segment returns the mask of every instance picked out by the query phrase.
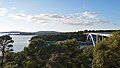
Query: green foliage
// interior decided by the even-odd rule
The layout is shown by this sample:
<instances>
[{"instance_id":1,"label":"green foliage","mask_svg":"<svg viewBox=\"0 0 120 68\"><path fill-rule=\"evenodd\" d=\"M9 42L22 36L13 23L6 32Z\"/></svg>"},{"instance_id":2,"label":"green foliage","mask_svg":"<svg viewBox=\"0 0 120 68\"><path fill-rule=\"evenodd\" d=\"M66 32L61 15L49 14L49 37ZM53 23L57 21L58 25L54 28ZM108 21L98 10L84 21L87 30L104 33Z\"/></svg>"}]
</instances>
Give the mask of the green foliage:
<instances>
[{"instance_id":1,"label":"green foliage","mask_svg":"<svg viewBox=\"0 0 120 68\"><path fill-rule=\"evenodd\" d=\"M7 62L9 63L5 64L4 68L18 68L18 65L16 61L11 61L13 62Z\"/></svg>"},{"instance_id":2,"label":"green foliage","mask_svg":"<svg viewBox=\"0 0 120 68\"><path fill-rule=\"evenodd\" d=\"M107 39L102 42L98 43L95 47L93 46L87 46L83 48L80 48L79 42L78 39L68 39L63 41L59 41L53 42L52 43L42 39L39 37L30 39L30 43L27 48L26 46L23 51L17 53L11 52L7 52L5 53L5 57L4 62L5 60L4 68L120 68L120 32L116 32L118 33L113 33L110 38ZM69 36L69 38L80 37L74 34L71 36Z\"/></svg>"},{"instance_id":3,"label":"green foliage","mask_svg":"<svg viewBox=\"0 0 120 68\"><path fill-rule=\"evenodd\" d=\"M32 39L30 42L29 46L24 48L24 51L23 51L16 53L10 52L6 53L5 58L6 61L5 66L7 68L13 68L17 67L22 68L43 68L41 67L46 68L77 68L81 67L83 68L87 67L90 68L90 65L86 63L90 62L91 54L90 56L91 52L89 53L87 50L87 49L92 50L92 47L90 47L83 49L80 48L79 41L76 40L78 39L71 39L63 41L59 41L51 44L47 42L40 38L36 38L38 39ZM88 54L90 55L87 55ZM85 56L87 57L84 57ZM13 64L14 63L16 64Z\"/></svg>"},{"instance_id":4,"label":"green foliage","mask_svg":"<svg viewBox=\"0 0 120 68\"><path fill-rule=\"evenodd\" d=\"M92 64L92 68L119 68L120 66L120 33L119 32L117 33L113 33L111 37L103 42L100 43L95 47L94 52L94 58Z\"/></svg>"},{"instance_id":5,"label":"green foliage","mask_svg":"<svg viewBox=\"0 0 120 68\"><path fill-rule=\"evenodd\" d=\"M83 32L65 32L67 33L62 33L53 35L47 34L49 35L42 35L36 36L32 38L31 39L31 40L36 39L44 39L46 41L61 41L69 39L74 39L75 38L79 41L86 41L86 35L83 34Z\"/></svg>"},{"instance_id":6,"label":"green foliage","mask_svg":"<svg viewBox=\"0 0 120 68\"><path fill-rule=\"evenodd\" d=\"M5 55L6 53L14 50L12 49L13 45L12 44L10 44L14 42L10 36L8 35L4 35L0 37L0 46L1 56L2 54L1 59L1 68L3 68L5 61L4 63L5 59L4 61Z\"/></svg>"},{"instance_id":7,"label":"green foliage","mask_svg":"<svg viewBox=\"0 0 120 68\"><path fill-rule=\"evenodd\" d=\"M46 60L47 60L49 56L49 52L47 55L47 47L48 45L44 40L40 39L34 39L33 41L32 39L28 47L24 48L24 51L27 56L28 56L26 60L24 62L28 68L30 67L28 66L39 67L40 67L44 65L45 67ZM29 59L28 60L28 58L29 58ZM37 61L36 62L36 60L37 60Z\"/></svg>"},{"instance_id":8,"label":"green foliage","mask_svg":"<svg viewBox=\"0 0 120 68\"><path fill-rule=\"evenodd\" d=\"M82 49L83 50L81 58L83 59L81 59L82 61L81 68L91 68L92 64L91 65L93 58L93 54L94 46L88 46Z\"/></svg>"},{"instance_id":9,"label":"green foliage","mask_svg":"<svg viewBox=\"0 0 120 68\"><path fill-rule=\"evenodd\" d=\"M75 39L71 39L73 40L60 41L55 43L55 47L53 48L56 50L54 50L50 59L50 63L51 62L55 65L52 67L56 66L63 67L76 67L77 65L77 63L81 62L76 59L77 55L81 54L80 53L80 47L78 41ZM59 64L56 64L57 63Z\"/></svg>"},{"instance_id":10,"label":"green foliage","mask_svg":"<svg viewBox=\"0 0 120 68\"><path fill-rule=\"evenodd\" d=\"M13 52L7 52L5 55L5 62L9 62L14 61L15 55L15 53Z\"/></svg>"},{"instance_id":11,"label":"green foliage","mask_svg":"<svg viewBox=\"0 0 120 68\"><path fill-rule=\"evenodd\" d=\"M25 68L36 68L40 67L38 63L37 64L37 60L33 61L35 60L29 60L27 61L23 61L23 64Z\"/></svg>"},{"instance_id":12,"label":"green foliage","mask_svg":"<svg viewBox=\"0 0 120 68\"><path fill-rule=\"evenodd\" d=\"M81 51L79 43L76 39L67 40L63 41L59 41L53 44L49 45L48 44L48 43L41 39L34 39L32 40L31 41L29 45L29 47L24 48L24 51L28 57L23 61L25 67L30 68L32 68L32 66L38 68L36 67L41 67L56 68L68 68L66 67L73 68L77 68L81 65L81 61L78 59L82 56L80 55L82 51Z\"/></svg>"}]
</instances>

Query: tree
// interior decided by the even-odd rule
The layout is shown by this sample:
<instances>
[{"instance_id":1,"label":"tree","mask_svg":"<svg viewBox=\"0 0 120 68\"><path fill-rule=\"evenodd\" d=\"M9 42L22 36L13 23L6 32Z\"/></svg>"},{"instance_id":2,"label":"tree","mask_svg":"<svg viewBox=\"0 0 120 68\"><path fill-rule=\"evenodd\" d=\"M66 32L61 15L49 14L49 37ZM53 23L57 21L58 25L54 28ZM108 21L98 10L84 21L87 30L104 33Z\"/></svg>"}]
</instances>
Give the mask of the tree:
<instances>
[{"instance_id":1,"label":"tree","mask_svg":"<svg viewBox=\"0 0 120 68\"><path fill-rule=\"evenodd\" d=\"M51 46L52 48L51 47L52 52L51 56L49 60L50 63L48 65L52 68L57 68L55 67L62 68L75 68L79 67L80 62L81 62L78 57L79 56L81 51L80 52L80 47L79 42L75 39L68 39L70 40L60 41L56 42L55 44Z\"/></svg>"},{"instance_id":2,"label":"tree","mask_svg":"<svg viewBox=\"0 0 120 68\"><path fill-rule=\"evenodd\" d=\"M23 68L23 64L21 63L25 60L26 56L26 53L25 55L24 51L19 52L15 53L15 55L14 59L18 65L19 68Z\"/></svg>"},{"instance_id":3,"label":"tree","mask_svg":"<svg viewBox=\"0 0 120 68\"><path fill-rule=\"evenodd\" d=\"M93 55L94 46L87 46L81 49L84 51L82 52L81 56L82 60L81 58L82 63L81 64L81 68L91 68L92 65Z\"/></svg>"},{"instance_id":4,"label":"tree","mask_svg":"<svg viewBox=\"0 0 120 68\"><path fill-rule=\"evenodd\" d=\"M8 52L5 54L5 58L4 59L6 63L11 62L15 60L15 56L16 57L14 52Z\"/></svg>"},{"instance_id":5,"label":"tree","mask_svg":"<svg viewBox=\"0 0 120 68\"><path fill-rule=\"evenodd\" d=\"M120 32L116 32L118 33L113 33L111 37L110 38L105 40L105 41L100 43L95 46L93 54L94 58L92 62L92 68L120 68Z\"/></svg>"},{"instance_id":6,"label":"tree","mask_svg":"<svg viewBox=\"0 0 120 68\"><path fill-rule=\"evenodd\" d=\"M4 35L0 37L0 50L2 55L1 60L1 68L3 68L4 64L4 60L5 54L6 53L10 51L13 51L12 47L14 46L10 43L13 43L14 41L12 39L9 35Z\"/></svg>"},{"instance_id":7,"label":"tree","mask_svg":"<svg viewBox=\"0 0 120 68\"><path fill-rule=\"evenodd\" d=\"M12 61L7 63L6 63L4 67L5 68L19 68L17 62L16 61Z\"/></svg>"},{"instance_id":8,"label":"tree","mask_svg":"<svg viewBox=\"0 0 120 68\"><path fill-rule=\"evenodd\" d=\"M41 67L45 66L46 61L49 56L49 53L45 51L47 51L46 47L47 49L47 43L43 40L39 38L40 39L35 39L31 40L29 46L24 48L24 51L27 56L27 58L31 58L23 63L27 64L25 65L28 66ZM33 60L38 60L36 61Z\"/></svg>"},{"instance_id":9,"label":"tree","mask_svg":"<svg viewBox=\"0 0 120 68\"><path fill-rule=\"evenodd\" d=\"M80 67L81 60L80 62L81 57L79 57L81 53L81 51L79 43L76 39L71 39L63 41L59 41L51 44L49 43L48 43L40 38L36 38L38 39L32 39L30 42L29 46L24 48L24 51L26 55L27 56L23 62L24 67L29 68L38 67L43 68L41 67L50 68L60 68L73 67L75 68Z\"/></svg>"}]
</instances>

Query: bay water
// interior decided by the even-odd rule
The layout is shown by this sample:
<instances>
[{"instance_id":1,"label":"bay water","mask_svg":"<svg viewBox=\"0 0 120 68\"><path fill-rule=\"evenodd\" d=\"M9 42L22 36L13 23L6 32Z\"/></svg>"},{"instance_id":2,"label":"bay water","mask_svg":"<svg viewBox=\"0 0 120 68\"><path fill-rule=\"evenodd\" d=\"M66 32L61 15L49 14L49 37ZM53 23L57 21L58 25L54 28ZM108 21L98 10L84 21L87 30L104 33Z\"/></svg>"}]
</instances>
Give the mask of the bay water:
<instances>
[{"instance_id":1,"label":"bay water","mask_svg":"<svg viewBox=\"0 0 120 68\"><path fill-rule=\"evenodd\" d=\"M10 35L10 38L11 36L14 41L13 46L13 48L14 52L18 52L23 50L25 46L26 48L28 46L30 42L28 41L34 36L36 35ZM0 33L0 36L7 35L9 34L7 33Z\"/></svg>"}]
</instances>

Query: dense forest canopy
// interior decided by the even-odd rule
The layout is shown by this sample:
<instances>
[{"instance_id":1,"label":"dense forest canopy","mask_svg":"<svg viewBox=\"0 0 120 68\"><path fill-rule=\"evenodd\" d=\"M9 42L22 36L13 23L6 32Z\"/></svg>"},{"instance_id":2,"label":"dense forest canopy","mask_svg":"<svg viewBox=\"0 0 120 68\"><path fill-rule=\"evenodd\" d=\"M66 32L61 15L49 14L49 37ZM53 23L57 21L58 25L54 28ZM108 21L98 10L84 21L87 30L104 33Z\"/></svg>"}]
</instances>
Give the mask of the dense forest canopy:
<instances>
[{"instance_id":1,"label":"dense forest canopy","mask_svg":"<svg viewBox=\"0 0 120 68\"><path fill-rule=\"evenodd\" d=\"M100 42L95 46L87 46L83 48L79 45L79 41L76 37L76 33L74 37L74 34L70 35L70 39L68 36L68 33L67 35L65 34L61 35L57 40L56 37L58 36L51 36L53 37L48 36L44 38L44 35L43 37L39 36L34 36L36 37L31 38L30 43L27 48L26 46L23 51L17 53L9 51L5 52L4 60L3 64L4 68L119 68L120 66L120 32L115 32L109 37L111 38L105 39L106 40ZM52 41L55 40L57 41L55 42L50 45L47 41L51 39ZM61 37L65 35L67 37Z\"/></svg>"}]
</instances>

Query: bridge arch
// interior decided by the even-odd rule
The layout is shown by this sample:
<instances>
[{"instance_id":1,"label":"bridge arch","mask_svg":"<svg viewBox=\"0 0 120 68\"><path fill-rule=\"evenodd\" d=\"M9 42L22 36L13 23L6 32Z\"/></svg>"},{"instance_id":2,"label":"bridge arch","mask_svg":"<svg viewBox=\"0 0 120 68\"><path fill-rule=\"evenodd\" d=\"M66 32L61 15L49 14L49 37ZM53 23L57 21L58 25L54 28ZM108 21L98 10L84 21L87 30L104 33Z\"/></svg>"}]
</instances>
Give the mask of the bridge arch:
<instances>
[{"instance_id":1,"label":"bridge arch","mask_svg":"<svg viewBox=\"0 0 120 68\"><path fill-rule=\"evenodd\" d=\"M92 45L95 46L96 42L96 41L92 34L88 34L87 36L87 40L85 41L89 42L88 41L92 41ZM89 40L89 39L90 39L91 40Z\"/></svg>"},{"instance_id":2,"label":"bridge arch","mask_svg":"<svg viewBox=\"0 0 120 68\"><path fill-rule=\"evenodd\" d=\"M107 34L99 33L86 33L87 37L86 43L87 41L88 43L90 41L94 47L96 44L97 43L104 40L104 38L108 38L112 35L111 34Z\"/></svg>"}]
</instances>

